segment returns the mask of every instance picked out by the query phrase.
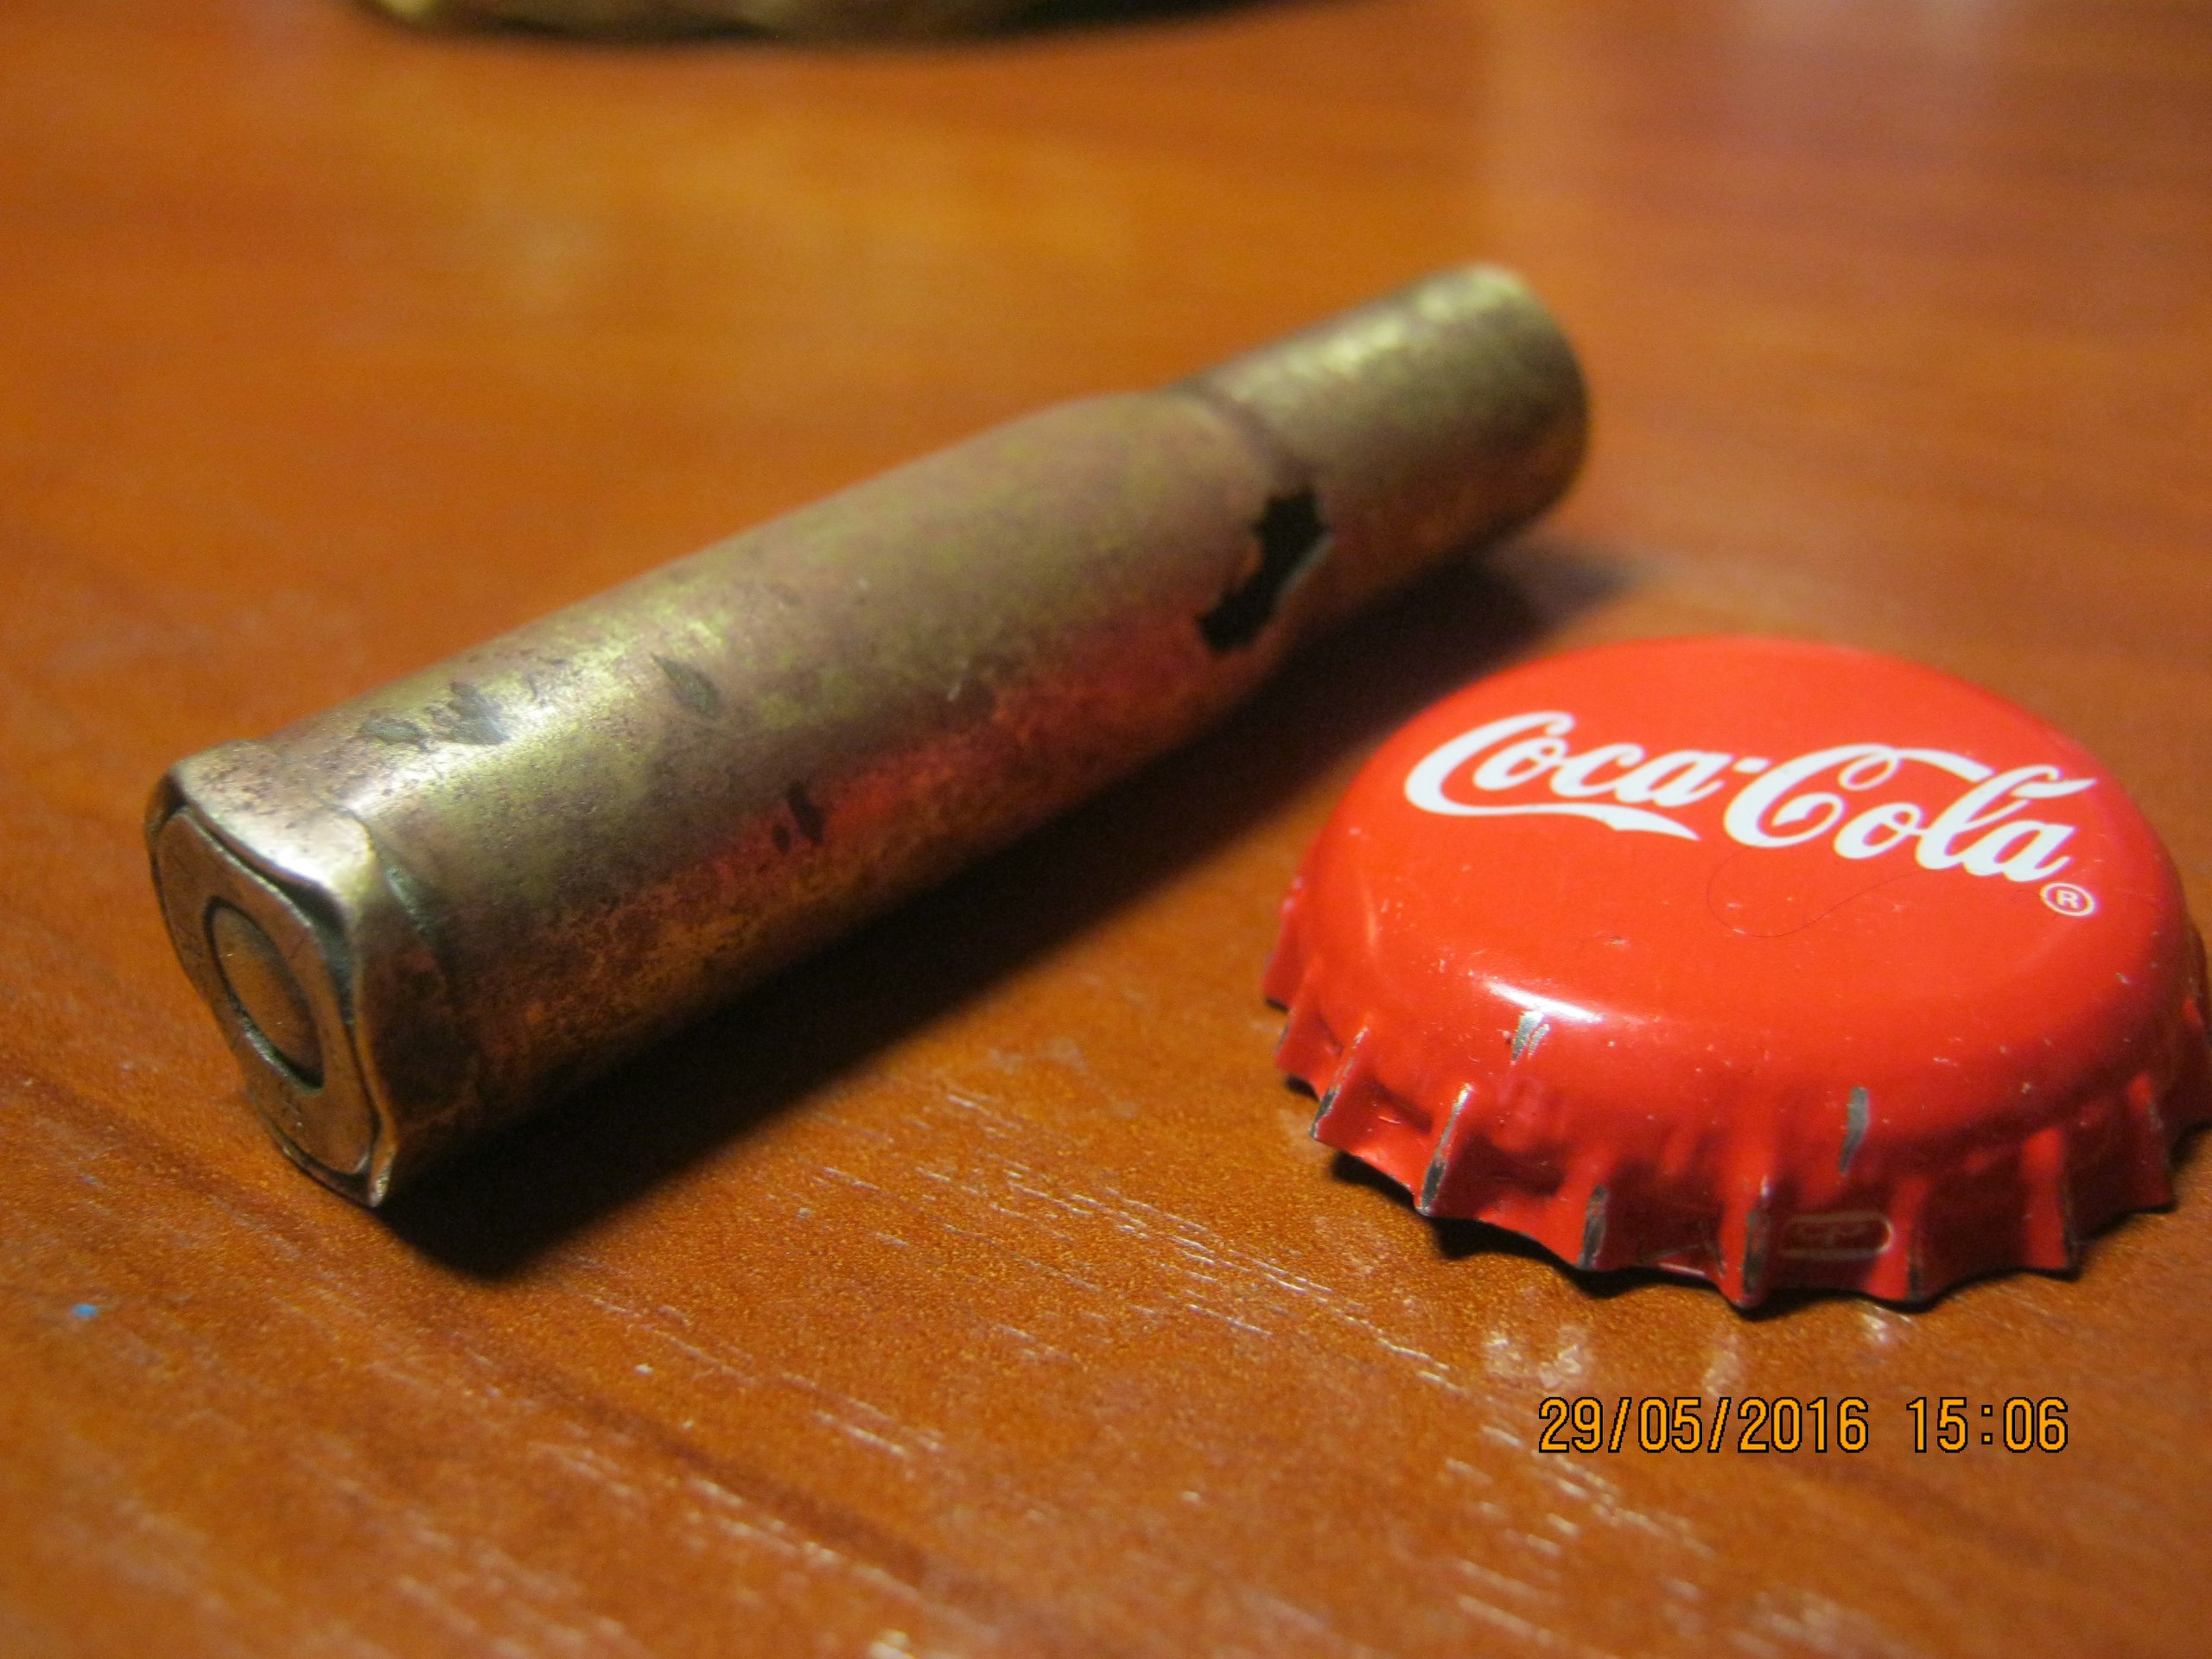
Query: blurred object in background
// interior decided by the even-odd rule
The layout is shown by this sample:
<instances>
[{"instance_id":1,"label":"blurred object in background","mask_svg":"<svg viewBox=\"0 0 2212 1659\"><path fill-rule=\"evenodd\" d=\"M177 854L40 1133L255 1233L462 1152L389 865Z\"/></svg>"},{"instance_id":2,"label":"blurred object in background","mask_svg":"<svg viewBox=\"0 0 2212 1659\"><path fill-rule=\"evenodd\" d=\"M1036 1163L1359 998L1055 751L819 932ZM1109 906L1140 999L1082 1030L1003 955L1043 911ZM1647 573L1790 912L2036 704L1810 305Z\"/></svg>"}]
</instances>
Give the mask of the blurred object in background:
<instances>
[{"instance_id":1,"label":"blurred object in background","mask_svg":"<svg viewBox=\"0 0 2212 1659\"><path fill-rule=\"evenodd\" d=\"M748 29L800 37L921 36L956 32L994 22L1029 7L1034 0L374 0L384 11L412 24L452 27L522 24L580 35L635 37Z\"/></svg>"}]
</instances>

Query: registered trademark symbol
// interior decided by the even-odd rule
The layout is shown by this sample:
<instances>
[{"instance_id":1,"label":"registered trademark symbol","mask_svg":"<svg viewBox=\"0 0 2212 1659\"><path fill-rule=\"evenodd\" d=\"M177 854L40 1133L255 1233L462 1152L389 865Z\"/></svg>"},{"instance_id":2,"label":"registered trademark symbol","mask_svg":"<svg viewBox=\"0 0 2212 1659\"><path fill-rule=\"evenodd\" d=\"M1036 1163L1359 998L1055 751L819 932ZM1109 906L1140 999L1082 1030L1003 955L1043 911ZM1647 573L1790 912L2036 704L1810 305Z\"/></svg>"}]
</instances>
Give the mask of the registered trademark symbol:
<instances>
[{"instance_id":1,"label":"registered trademark symbol","mask_svg":"<svg viewBox=\"0 0 2212 1659\"><path fill-rule=\"evenodd\" d=\"M2070 882L2051 881L2039 890L2044 902L2055 912L2068 917L2087 917L2096 910L2096 899L2088 890Z\"/></svg>"}]
</instances>

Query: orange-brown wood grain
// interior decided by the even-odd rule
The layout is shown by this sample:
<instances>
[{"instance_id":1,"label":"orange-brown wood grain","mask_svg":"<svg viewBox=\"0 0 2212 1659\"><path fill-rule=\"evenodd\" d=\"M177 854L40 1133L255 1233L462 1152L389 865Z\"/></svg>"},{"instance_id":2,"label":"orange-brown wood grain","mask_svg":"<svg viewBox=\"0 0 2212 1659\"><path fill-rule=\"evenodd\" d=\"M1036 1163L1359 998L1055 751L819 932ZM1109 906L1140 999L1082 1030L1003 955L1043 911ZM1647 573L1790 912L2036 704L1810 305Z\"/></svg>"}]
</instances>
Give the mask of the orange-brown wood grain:
<instances>
[{"instance_id":1,"label":"orange-brown wood grain","mask_svg":"<svg viewBox=\"0 0 2212 1659\"><path fill-rule=\"evenodd\" d=\"M1705 628L1789 631L1899 652L1979 679L2084 739L2136 795L2212 908L2212 9L2133 0L1541 3L1444 0L1264 5L901 51L806 52L738 41L652 48L409 34L332 0L16 1L0 17L0 1650L44 1655L2190 1654L2212 1616L2198 1553L2212 1526L2212 1193L2197 1150L2176 1206L2099 1238L2077 1276L1988 1280L1915 1313L1832 1297L1743 1317L1697 1285L1580 1278L1497 1234L1428 1224L1305 1138L1310 1109L1276 1082L1257 980L1282 885L1357 757L1427 697L1509 658L1600 639ZM1167 378L1435 266L1480 256L1522 268L1578 336L1599 413L1586 483L1552 523L1311 652L1218 734L664 1047L378 1218L313 1187L270 1149L162 938L137 836L145 789L181 753L276 725L913 454L1047 400ZM1539 1454L1538 1401L1577 1394L1866 1396L1872 1443L1861 1455ZM1906 1400L2063 1396L2066 1451L1914 1455Z\"/></svg>"}]
</instances>

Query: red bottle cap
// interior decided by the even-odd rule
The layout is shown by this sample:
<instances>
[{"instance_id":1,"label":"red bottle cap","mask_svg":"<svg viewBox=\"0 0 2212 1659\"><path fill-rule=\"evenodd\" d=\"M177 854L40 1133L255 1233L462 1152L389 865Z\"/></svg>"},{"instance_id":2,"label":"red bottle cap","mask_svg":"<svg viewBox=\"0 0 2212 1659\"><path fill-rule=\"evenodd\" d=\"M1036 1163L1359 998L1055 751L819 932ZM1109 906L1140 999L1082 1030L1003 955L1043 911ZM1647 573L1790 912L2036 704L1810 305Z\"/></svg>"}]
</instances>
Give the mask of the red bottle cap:
<instances>
[{"instance_id":1,"label":"red bottle cap","mask_svg":"<svg viewBox=\"0 0 2212 1659\"><path fill-rule=\"evenodd\" d=\"M1313 1134L1404 1184L1424 1215L1477 1218L1526 1235L1582 1268L1649 1265L1711 1279L1739 1306L1785 1285L1847 1287L1909 1303L1999 1268L2069 1268L2081 1238L2128 1210L2170 1202L2169 1161L2178 1136L2212 1115L2203 960L2171 863L2137 809L2082 748L2024 712L1958 679L1891 658L1800 641L1720 638L1656 640L1569 654L1484 679L1415 718L1364 767L1312 849L1287 898L1266 993L1291 1010L1278 1060L1322 1096Z\"/></svg>"}]
</instances>

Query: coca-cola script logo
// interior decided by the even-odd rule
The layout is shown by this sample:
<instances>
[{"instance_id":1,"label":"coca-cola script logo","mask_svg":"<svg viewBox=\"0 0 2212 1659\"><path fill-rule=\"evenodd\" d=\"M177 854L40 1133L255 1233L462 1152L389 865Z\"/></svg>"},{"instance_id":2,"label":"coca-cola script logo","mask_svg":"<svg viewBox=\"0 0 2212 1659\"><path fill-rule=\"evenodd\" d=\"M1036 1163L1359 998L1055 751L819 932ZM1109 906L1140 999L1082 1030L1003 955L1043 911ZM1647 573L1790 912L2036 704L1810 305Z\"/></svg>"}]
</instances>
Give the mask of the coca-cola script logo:
<instances>
[{"instance_id":1,"label":"coca-cola script logo","mask_svg":"<svg viewBox=\"0 0 2212 1659\"><path fill-rule=\"evenodd\" d=\"M1736 843L1754 849L1787 848L1828 836L1838 857L1870 860L1909 845L1918 866L2024 883L2045 882L2044 901L2063 914L2088 914L2095 901L2082 888L2049 880L2072 861L2063 849L2077 826L2021 815L2030 804L2080 794L2097 780L2067 777L2049 764L1999 769L1948 750L1866 742L1833 746L1783 760L1689 748L1651 755L1634 742L1604 743L1577 752L1566 739L1577 722L1570 713L1553 710L1509 715L1461 734L1427 753L1406 776L1404 796L1423 811L1454 817L1554 815L1590 819L1618 830L1700 840L1682 810L1734 790L1719 815L1720 829Z\"/></svg>"}]
</instances>

